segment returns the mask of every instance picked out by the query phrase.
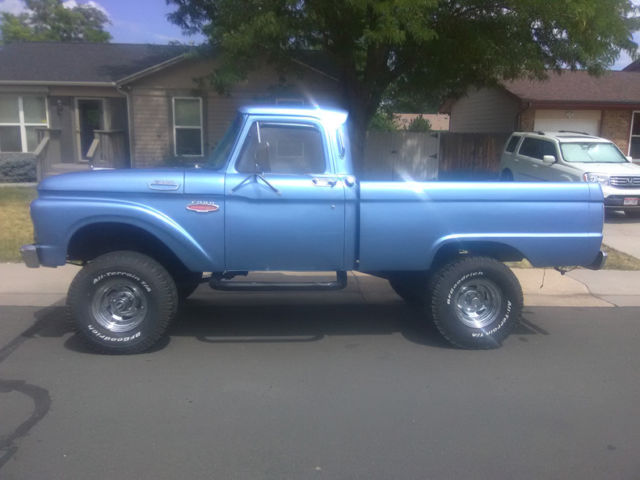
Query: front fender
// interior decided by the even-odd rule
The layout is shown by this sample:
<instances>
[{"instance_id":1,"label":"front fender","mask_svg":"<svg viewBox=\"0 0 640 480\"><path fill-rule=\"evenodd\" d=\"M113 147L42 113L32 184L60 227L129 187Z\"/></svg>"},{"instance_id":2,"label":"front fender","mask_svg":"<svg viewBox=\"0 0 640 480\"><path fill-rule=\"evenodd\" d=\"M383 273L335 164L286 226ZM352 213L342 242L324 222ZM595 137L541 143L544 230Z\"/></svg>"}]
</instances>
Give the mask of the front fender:
<instances>
[{"instance_id":1,"label":"front fender","mask_svg":"<svg viewBox=\"0 0 640 480\"><path fill-rule=\"evenodd\" d=\"M220 258L213 258L203 247L184 227L162 211L147 205L125 200L66 197L53 196L40 198L34 201L31 208L33 221L36 228L36 241L39 245L40 259L43 265L56 266L65 264L69 242L75 233L82 228L94 224L107 222L124 224L142 229L155 237L166 245L186 266L194 271L213 271ZM60 212L66 212L63 217Z\"/></svg>"}]
</instances>

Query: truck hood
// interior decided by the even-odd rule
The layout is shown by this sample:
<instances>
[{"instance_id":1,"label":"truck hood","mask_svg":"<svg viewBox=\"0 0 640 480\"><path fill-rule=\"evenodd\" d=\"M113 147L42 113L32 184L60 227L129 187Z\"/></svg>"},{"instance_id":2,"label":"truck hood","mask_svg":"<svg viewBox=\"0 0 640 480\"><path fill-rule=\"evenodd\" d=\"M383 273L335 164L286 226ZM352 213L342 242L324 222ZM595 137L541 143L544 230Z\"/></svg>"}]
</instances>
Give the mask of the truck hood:
<instances>
[{"instance_id":1,"label":"truck hood","mask_svg":"<svg viewBox=\"0 0 640 480\"><path fill-rule=\"evenodd\" d=\"M601 173L611 175L640 175L640 165L629 163L585 163L573 162L569 164L582 172Z\"/></svg>"},{"instance_id":2,"label":"truck hood","mask_svg":"<svg viewBox=\"0 0 640 480\"><path fill-rule=\"evenodd\" d=\"M159 169L135 169L101 170L68 173L50 177L42 181L38 186L39 191L99 192L120 193L140 193L158 191L181 193L184 191L184 168L161 168Z\"/></svg>"}]
</instances>

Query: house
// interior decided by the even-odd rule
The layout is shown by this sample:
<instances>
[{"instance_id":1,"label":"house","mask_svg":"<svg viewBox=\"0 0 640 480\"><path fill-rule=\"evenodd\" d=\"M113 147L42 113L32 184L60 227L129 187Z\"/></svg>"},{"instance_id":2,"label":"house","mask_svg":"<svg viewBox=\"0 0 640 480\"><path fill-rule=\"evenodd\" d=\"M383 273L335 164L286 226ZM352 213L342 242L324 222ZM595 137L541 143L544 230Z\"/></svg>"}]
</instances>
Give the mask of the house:
<instances>
[{"instance_id":1,"label":"house","mask_svg":"<svg viewBox=\"0 0 640 480\"><path fill-rule=\"evenodd\" d=\"M432 131L449 131L449 114L432 114L398 113L394 115L394 122L399 129L403 130L407 129L416 118L421 117L429 122Z\"/></svg>"},{"instance_id":2,"label":"house","mask_svg":"<svg viewBox=\"0 0 640 480\"><path fill-rule=\"evenodd\" d=\"M479 133L504 134L517 130L531 131L546 130L569 130L583 132L607 138L615 142L625 154L640 160L640 74L631 65L627 71L611 71L595 78L584 71L566 71L561 74L550 73L548 79L542 81L527 79L504 82L494 87L472 89L463 97L445 102L441 108L441 113L450 113L450 131L456 133Z\"/></svg>"},{"instance_id":3,"label":"house","mask_svg":"<svg viewBox=\"0 0 640 480\"><path fill-rule=\"evenodd\" d=\"M185 46L128 44L50 43L11 43L0 47L0 162L12 158L33 158L40 167L40 176L95 167L145 167L166 164L192 164L205 160L232 120L239 106L250 103L302 105L306 104L337 105L339 89L335 79L304 61L294 60L297 70L286 78L268 66L259 69L234 88L230 95L220 95L206 79L215 69L215 56L199 54L197 49Z\"/></svg>"}]
</instances>

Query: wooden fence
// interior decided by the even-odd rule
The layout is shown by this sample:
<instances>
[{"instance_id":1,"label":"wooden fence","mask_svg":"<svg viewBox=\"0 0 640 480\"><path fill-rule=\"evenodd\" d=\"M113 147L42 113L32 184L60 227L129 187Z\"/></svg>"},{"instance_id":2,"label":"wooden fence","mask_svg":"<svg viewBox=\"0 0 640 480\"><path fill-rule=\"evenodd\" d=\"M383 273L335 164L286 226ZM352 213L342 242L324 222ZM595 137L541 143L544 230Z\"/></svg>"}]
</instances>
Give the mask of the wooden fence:
<instances>
[{"instance_id":1,"label":"wooden fence","mask_svg":"<svg viewBox=\"0 0 640 480\"><path fill-rule=\"evenodd\" d=\"M437 133L393 132L369 132L365 149L365 162L359 176L366 180L397 181L413 180L418 181L436 180L438 175L438 159L439 141Z\"/></svg>"},{"instance_id":2,"label":"wooden fence","mask_svg":"<svg viewBox=\"0 0 640 480\"><path fill-rule=\"evenodd\" d=\"M510 134L505 133L488 134L478 133L459 133L443 132L440 137L440 158L439 164L440 178L454 178L458 176L467 176L471 178L485 178L497 177L499 172L500 158L505 143Z\"/></svg>"}]
</instances>

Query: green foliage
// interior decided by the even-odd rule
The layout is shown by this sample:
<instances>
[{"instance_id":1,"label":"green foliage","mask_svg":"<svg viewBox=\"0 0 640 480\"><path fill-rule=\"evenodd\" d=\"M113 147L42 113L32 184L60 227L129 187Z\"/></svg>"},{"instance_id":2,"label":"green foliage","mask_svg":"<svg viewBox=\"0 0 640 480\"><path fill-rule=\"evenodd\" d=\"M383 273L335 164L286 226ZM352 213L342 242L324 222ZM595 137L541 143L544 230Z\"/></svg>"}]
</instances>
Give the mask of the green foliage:
<instances>
[{"instance_id":1,"label":"green foliage","mask_svg":"<svg viewBox=\"0 0 640 480\"><path fill-rule=\"evenodd\" d=\"M419 115L412 120L407 126L405 130L413 132L421 132L423 133L431 131L432 129L431 123L421 115Z\"/></svg>"},{"instance_id":2,"label":"green foliage","mask_svg":"<svg viewBox=\"0 0 640 480\"><path fill-rule=\"evenodd\" d=\"M176 9L168 18L188 32L203 32L219 54L219 66L212 76L213 83L221 90L227 89L265 61L286 69L292 66L286 61L304 51L316 51L327 57L335 67L345 106L350 112L358 143L382 100L400 92L407 98L416 97L424 104L433 105L440 99L461 93L471 86L491 85L501 80L526 76L543 79L548 70L586 69L593 73L601 72L613 63L622 49L635 53L636 46L630 34L639 27L636 8L630 0L331 0L166 0Z\"/></svg>"},{"instance_id":3,"label":"green foliage","mask_svg":"<svg viewBox=\"0 0 640 480\"><path fill-rule=\"evenodd\" d=\"M369 123L368 130L375 131L380 131L387 132L394 131L398 130L397 126L394 120L394 116L392 113L379 109L371 118Z\"/></svg>"},{"instance_id":4,"label":"green foliage","mask_svg":"<svg viewBox=\"0 0 640 480\"><path fill-rule=\"evenodd\" d=\"M0 182L11 183L32 182L36 181L36 160L34 156L21 154L3 154L3 158L0 159Z\"/></svg>"},{"instance_id":5,"label":"green foliage","mask_svg":"<svg viewBox=\"0 0 640 480\"><path fill-rule=\"evenodd\" d=\"M89 5L81 5L71 8L65 8L60 0L24 0L27 8L25 13L15 15L5 12L1 14L0 33L0 42L7 43L21 41L63 41L108 42L112 37L105 29L105 26L110 23L108 17L101 11Z\"/></svg>"}]
</instances>

